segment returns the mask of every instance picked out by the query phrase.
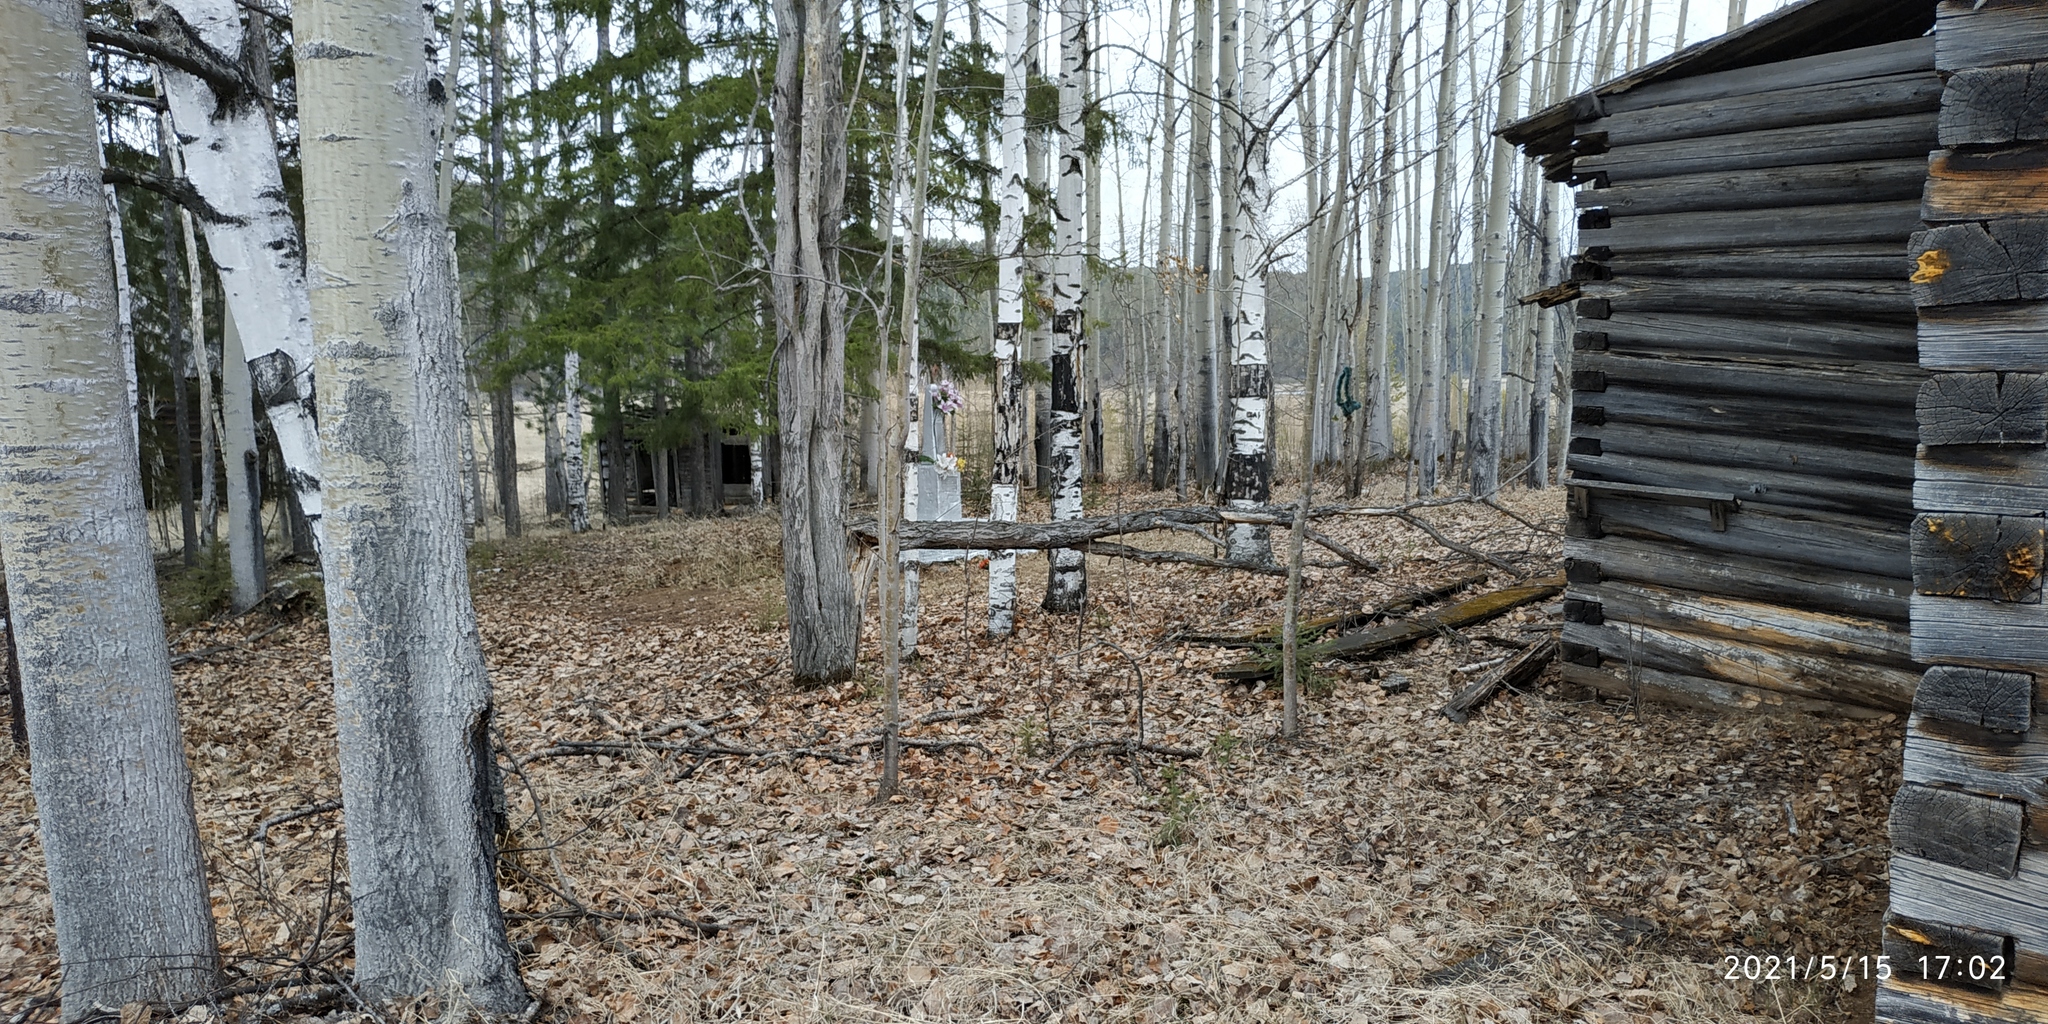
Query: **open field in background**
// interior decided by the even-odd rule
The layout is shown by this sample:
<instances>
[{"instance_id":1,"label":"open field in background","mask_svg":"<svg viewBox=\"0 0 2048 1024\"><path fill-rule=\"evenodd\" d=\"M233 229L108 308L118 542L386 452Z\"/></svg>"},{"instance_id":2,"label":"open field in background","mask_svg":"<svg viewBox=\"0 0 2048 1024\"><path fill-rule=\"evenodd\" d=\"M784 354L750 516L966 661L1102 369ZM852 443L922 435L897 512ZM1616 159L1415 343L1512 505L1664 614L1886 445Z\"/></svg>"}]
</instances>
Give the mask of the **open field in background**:
<instances>
[{"instance_id":1,"label":"open field in background","mask_svg":"<svg viewBox=\"0 0 2048 1024\"><path fill-rule=\"evenodd\" d=\"M810 693L793 690L784 663L777 523L764 515L482 542L471 553L476 599L496 689L511 822L501 886L527 979L550 1020L1582 1022L1843 1022L1869 1019L1870 984L1724 982L1724 956L1873 954L1886 891L1884 825L1898 773L1900 724L1731 716L1597 704L1544 681L1533 693L1504 695L1461 726L1434 710L1473 670L1556 623L1555 606L1538 605L1376 662L1318 666L1300 744L1276 742L1277 690L1220 684L1209 673L1237 653L1175 643L1176 633L1275 622L1282 580L1091 558L1090 608L1078 621L1037 612L1044 559L1024 558L1018 636L997 642L982 636L984 571L954 564L925 571L923 646L904 683L906 717L953 716L909 731L904 798L874 805L875 753L863 743L882 713L872 648L855 681ZM346 874L334 812L260 823L335 798L333 728L321 622L261 612L176 633L183 712L222 945L242 980L292 980L348 965ZM25 757L0 755L0 1017L55 986L55 957ZM1474 568L1396 521L1348 517L1327 528L1387 570L1311 570L1307 614L1355 608ZM1545 533L1478 506L1425 512L1446 533L1537 573L1556 565L1562 494L1514 491L1505 502ZM1074 745L1137 736L1198 754L1182 759ZM1095 493L1090 511L1160 502L1159 495ZM1131 541L1207 552L1202 539L1176 532ZM1413 685L1390 695L1376 681L1398 673ZM1373 501L1398 501L1399 479L1382 483ZM759 752L705 757L691 746Z\"/></svg>"}]
</instances>

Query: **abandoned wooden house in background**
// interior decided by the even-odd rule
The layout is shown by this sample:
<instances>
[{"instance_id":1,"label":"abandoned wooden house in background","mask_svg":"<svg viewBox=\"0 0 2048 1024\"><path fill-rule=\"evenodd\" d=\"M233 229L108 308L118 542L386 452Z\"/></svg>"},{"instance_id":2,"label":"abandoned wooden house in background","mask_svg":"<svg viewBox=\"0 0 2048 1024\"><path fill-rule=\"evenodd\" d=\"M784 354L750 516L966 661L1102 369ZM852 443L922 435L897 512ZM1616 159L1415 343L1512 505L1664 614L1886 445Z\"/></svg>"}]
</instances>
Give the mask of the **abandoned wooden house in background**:
<instances>
[{"instance_id":1,"label":"abandoned wooden house in background","mask_svg":"<svg viewBox=\"0 0 2048 1024\"><path fill-rule=\"evenodd\" d=\"M1881 1022L2048 1021L2048 817L2048 735L2031 718L2048 647L2040 574L2048 476L2048 62L2048 4L2009 0L1805 0L1503 129L1555 179L1579 185L1581 251L1564 294L1577 300L1570 452L1566 676L1600 691L1716 707L1793 709L1850 715L1909 711L1904 781L1892 811L1891 910L1881 940L1891 974L1878 991Z\"/></svg>"}]
</instances>

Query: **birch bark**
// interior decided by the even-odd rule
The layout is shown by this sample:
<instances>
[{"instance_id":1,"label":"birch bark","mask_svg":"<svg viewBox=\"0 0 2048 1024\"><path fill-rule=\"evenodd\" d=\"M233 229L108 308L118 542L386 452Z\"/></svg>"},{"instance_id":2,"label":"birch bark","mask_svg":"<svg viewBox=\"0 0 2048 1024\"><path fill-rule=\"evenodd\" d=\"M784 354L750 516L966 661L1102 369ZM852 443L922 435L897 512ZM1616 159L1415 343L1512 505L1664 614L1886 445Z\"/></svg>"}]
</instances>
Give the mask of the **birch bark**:
<instances>
[{"instance_id":1,"label":"birch bark","mask_svg":"<svg viewBox=\"0 0 2048 1024\"><path fill-rule=\"evenodd\" d=\"M223 311L223 459L227 483L228 541L233 590L233 609L242 612L260 600L266 587L264 541L261 514L261 464L254 421L253 390L237 327L231 311Z\"/></svg>"},{"instance_id":2,"label":"birch bark","mask_svg":"<svg viewBox=\"0 0 2048 1024\"><path fill-rule=\"evenodd\" d=\"M998 262L997 310L993 349L996 362L990 514L995 521L1016 521L1023 447L1026 432L1025 383L1020 367L1019 347L1024 335L1024 223L1027 209L1025 115L1028 64L1026 53L1028 37L1026 0L1007 0L1003 98L1001 110L1001 144L1003 180L997 242ZM1016 554L1011 550L991 554L989 570L987 632L992 636L1009 636L1014 630L1016 595Z\"/></svg>"},{"instance_id":3,"label":"birch bark","mask_svg":"<svg viewBox=\"0 0 2048 1024\"><path fill-rule=\"evenodd\" d=\"M1509 208L1517 157L1514 145L1494 135L1480 269L1478 316L1475 325L1478 348L1472 387L1472 406L1468 429L1470 485L1474 495L1490 495L1498 491L1502 432L1502 358L1509 345L1507 311L1507 275L1511 229ZM1502 26L1502 50L1494 125L1503 126L1513 120L1520 103L1521 54L1524 0L1509 0Z\"/></svg>"},{"instance_id":4,"label":"birch bark","mask_svg":"<svg viewBox=\"0 0 2048 1024\"><path fill-rule=\"evenodd\" d=\"M1266 0L1248 0L1241 8L1246 42L1240 123L1244 146L1235 194L1238 204L1234 258L1235 322L1230 341L1231 446L1222 491L1229 508L1248 509L1262 505L1270 498L1272 464L1270 444L1272 388L1268 355L1266 276L1271 254L1268 219L1271 202L1268 168L1271 134L1269 112L1275 37ZM1232 524L1225 538L1228 557L1233 561L1263 563L1272 561L1270 533L1263 525Z\"/></svg>"},{"instance_id":5,"label":"birch bark","mask_svg":"<svg viewBox=\"0 0 2048 1024\"><path fill-rule=\"evenodd\" d=\"M1193 289L1191 329L1183 335L1196 351L1188 361L1195 364L1192 386L1195 407L1191 422L1184 416L1182 461L1191 463L1199 488L1210 488L1217 457L1215 363L1216 308L1222 291L1217 287L1212 259L1215 246L1214 149L1216 127L1214 41L1216 18L1214 0L1193 0L1194 22L1187 76L1192 100L1188 192L1188 205L1193 211L1192 238L1189 245Z\"/></svg>"},{"instance_id":6,"label":"birch bark","mask_svg":"<svg viewBox=\"0 0 2048 1024\"><path fill-rule=\"evenodd\" d=\"M312 304L329 500L323 556L336 695L338 749L354 912L357 991L376 1000L427 994L489 1012L515 1012L528 1004L498 908L490 799L496 769L489 738L491 695L468 587L456 436L461 413L463 360L450 300L449 257L435 179L436 139L448 90L427 61L431 14L404 0L304 0L295 8Z\"/></svg>"},{"instance_id":7,"label":"birch bark","mask_svg":"<svg viewBox=\"0 0 2048 1024\"><path fill-rule=\"evenodd\" d=\"M254 381L255 398L273 428L292 490L318 538L322 515L321 460L316 423L311 323L301 235L288 203L270 119L254 83L232 96L218 95L203 79L167 66L162 75L189 181L221 218L203 218L209 253L218 272L229 312L236 318ZM236 67L247 46L239 10L233 0L133 0L139 23L150 33L173 44L208 50L222 63Z\"/></svg>"},{"instance_id":8,"label":"birch bark","mask_svg":"<svg viewBox=\"0 0 2048 1024\"><path fill-rule=\"evenodd\" d=\"M1058 132L1060 141L1059 180L1055 218L1055 253L1051 366L1051 518L1055 522L1079 518L1082 513L1082 418L1079 363L1083 356L1087 280L1086 227L1087 188L1085 143L1084 98L1089 62L1088 13L1086 0L1060 0L1060 58ZM1079 549L1056 549L1050 552L1048 584L1042 606L1051 613L1079 612L1086 601L1085 555Z\"/></svg>"},{"instance_id":9,"label":"birch bark","mask_svg":"<svg viewBox=\"0 0 2048 1024\"><path fill-rule=\"evenodd\" d=\"M1454 119L1458 77L1458 28L1459 0L1449 0L1445 14L1445 39L1436 108L1428 269L1422 300L1422 339L1418 358L1420 385L1415 419L1411 424L1416 493L1423 496L1435 495L1438 485L1442 419L1445 405L1441 378L1444 347L1444 277L1449 270L1451 217L1449 203L1453 186Z\"/></svg>"},{"instance_id":10,"label":"birch bark","mask_svg":"<svg viewBox=\"0 0 2048 1024\"><path fill-rule=\"evenodd\" d=\"M1407 72L1403 68L1407 33L1402 26L1402 0L1393 0L1387 23L1389 49L1385 102L1380 114L1380 144L1371 214L1370 282L1366 316L1364 442L1359 450L1363 463L1354 469L1348 493L1354 498L1362 490L1364 468L1385 463L1393 454L1390 372L1390 283L1389 252L1394 223L1398 114L1405 102L1401 90Z\"/></svg>"},{"instance_id":11,"label":"birch bark","mask_svg":"<svg viewBox=\"0 0 2048 1024\"><path fill-rule=\"evenodd\" d=\"M0 360L9 384L0 393L0 558L4 558L20 667L31 771L61 960L63 1017L73 1021L130 1001L195 999L212 989L217 978L214 933L137 468L138 454L125 395L106 207L102 190L81 5L63 0L15 0L0 11L0 189L0 308L9 320Z\"/></svg>"}]
</instances>

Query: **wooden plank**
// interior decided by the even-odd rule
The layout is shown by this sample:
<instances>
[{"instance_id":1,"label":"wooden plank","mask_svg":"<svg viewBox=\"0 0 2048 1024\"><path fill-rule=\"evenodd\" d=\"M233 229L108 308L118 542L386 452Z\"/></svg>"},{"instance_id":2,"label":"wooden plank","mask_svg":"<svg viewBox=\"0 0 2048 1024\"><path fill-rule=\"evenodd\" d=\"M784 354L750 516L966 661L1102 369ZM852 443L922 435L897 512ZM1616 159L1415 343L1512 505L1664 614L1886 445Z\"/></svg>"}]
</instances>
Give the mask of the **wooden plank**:
<instances>
[{"instance_id":1,"label":"wooden plank","mask_svg":"<svg viewBox=\"0 0 2048 1024\"><path fill-rule=\"evenodd\" d=\"M2024 826L2024 803L1909 782L1901 786L1891 807L1888 832L1895 854L1917 858L1965 871L2009 880L2016 875Z\"/></svg>"},{"instance_id":2,"label":"wooden plank","mask_svg":"<svg viewBox=\"0 0 2048 1024\"><path fill-rule=\"evenodd\" d=\"M1625 536L1610 536L1598 539L1565 542L1568 556L1599 565L1602 582L1614 579L1860 617L1904 624L1909 616L1910 581L1906 579L1820 568L1772 559L1701 551L1666 541L1644 541Z\"/></svg>"},{"instance_id":3,"label":"wooden plank","mask_svg":"<svg viewBox=\"0 0 2048 1024\"><path fill-rule=\"evenodd\" d=\"M2048 302L1959 307L1934 307L1921 310L1918 332L1920 364L1928 370L2048 372Z\"/></svg>"},{"instance_id":4,"label":"wooden plank","mask_svg":"<svg viewBox=\"0 0 2048 1024\"><path fill-rule=\"evenodd\" d=\"M1891 713L1881 710L1761 689L1723 680L1695 677L1643 666L1632 667L1586 666L1567 662L1560 668L1564 681L1594 690L1607 696L1625 700L1639 699L1718 712L1731 710L1814 714L1832 718L1863 719L1883 718Z\"/></svg>"},{"instance_id":5,"label":"wooden plank","mask_svg":"<svg viewBox=\"0 0 2048 1024\"><path fill-rule=\"evenodd\" d=\"M2019 671L2037 670L2048 663L2048 604L2012 604L1942 596L1915 594L1910 597L1910 618L1914 659L1926 664L1945 663Z\"/></svg>"},{"instance_id":6,"label":"wooden plank","mask_svg":"<svg viewBox=\"0 0 2048 1024\"><path fill-rule=\"evenodd\" d=\"M2037 989L2015 986L1998 993L1979 992L1905 978L1895 974L1893 979L1879 986L1876 996L1876 1021L1880 1024L2048 1024L2048 992Z\"/></svg>"},{"instance_id":7,"label":"wooden plank","mask_svg":"<svg viewBox=\"0 0 2048 1024\"><path fill-rule=\"evenodd\" d=\"M1716 136L1770 129L1865 120L1938 110L1943 104L1943 83L1930 67L1899 74L1757 92L1739 96L1670 104L1625 111L1609 111L1596 125L1612 145L1629 145Z\"/></svg>"},{"instance_id":8,"label":"wooden plank","mask_svg":"<svg viewBox=\"0 0 2048 1024\"><path fill-rule=\"evenodd\" d=\"M1719 313L1734 308L1765 316L1799 317L1817 313L1857 319L1907 322L1915 315L1915 290L1905 279L1815 280L1780 278L1665 278L1628 276L1605 282L1587 282L1580 287L1584 295L1609 300L1609 315L1626 312ZM1903 261L1894 260L1894 270L1904 269Z\"/></svg>"},{"instance_id":9,"label":"wooden plank","mask_svg":"<svg viewBox=\"0 0 2048 1024\"><path fill-rule=\"evenodd\" d=\"M1589 453L1606 458L1659 459L1645 468L1670 469L1663 462L1732 470L1757 470L1812 480L1806 486L1818 488L1837 482L1856 482L1905 492L1908 508L1915 464L1913 447L1906 444L1879 446L1839 446L1801 439L1762 439L1724 436L1695 429L1627 424L1588 426L1575 432L1575 440L1597 443Z\"/></svg>"},{"instance_id":10,"label":"wooden plank","mask_svg":"<svg viewBox=\"0 0 2048 1024\"><path fill-rule=\"evenodd\" d=\"M1910 633L1898 624L1870 618L1814 611L1778 604L1618 580L1605 580L1595 584L1568 584L1566 599L1598 604L1603 619L1697 633L1725 640L1822 657L1849 659L1911 670Z\"/></svg>"},{"instance_id":11,"label":"wooden plank","mask_svg":"<svg viewBox=\"0 0 2048 1024\"><path fill-rule=\"evenodd\" d=\"M1918 674L1908 668L1859 662L1838 657L1783 650L1747 641L1643 624L1609 616L1603 624L1565 622L1562 633L1565 641L1597 648L1602 654L1601 663L1639 666L1704 679L1715 679L1779 693L1896 711L1909 709Z\"/></svg>"},{"instance_id":12,"label":"wooden plank","mask_svg":"<svg viewBox=\"0 0 2048 1024\"><path fill-rule=\"evenodd\" d=\"M1921 711L1909 717L1903 757L1903 779L1907 782L1947 786L1971 792L2039 805L2048 799L2048 739L2029 735L2002 734L1994 744L1987 730L1946 721Z\"/></svg>"},{"instance_id":13,"label":"wooden plank","mask_svg":"<svg viewBox=\"0 0 2048 1024\"><path fill-rule=\"evenodd\" d=\"M1614 217L1610 228L1580 231L1580 245L1587 250L1606 249L1613 253L1806 245L1829 245L1871 243L1902 243L1922 227L1922 202L1894 200L1758 210L1712 211Z\"/></svg>"},{"instance_id":14,"label":"wooden plank","mask_svg":"<svg viewBox=\"0 0 2048 1024\"><path fill-rule=\"evenodd\" d=\"M2008 878L1962 869L1896 850L1890 862L1891 909L1894 914L1921 920L1932 919L2014 937L2016 945L2024 949L2048 949L2048 917L2039 910L2048 900L2048 855L2036 848L2021 852L2016 872Z\"/></svg>"},{"instance_id":15,"label":"wooden plank","mask_svg":"<svg viewBox=\"0 0 2048 1024\"><path fill-rule=\"evenodd\" d=\"M1576 361L1578 368L1599 370L1610 389L1618 385L1656 386L1686 393L1719 393L1737 397L1774 396L1810 402L1838 402L1881 405L1899 409L1914 405L1926 374L1917 368L1894 363L1831 362L1818 359L1791 361L1647 355L1610 351L1604 355L1588 355Z\"/></svg>"},{"instance_id":16,"label":"wooden plank","mask_svg":"<svg viewBox=\"0 0 2048 1024\"><path fill-rule=\"evenodd\" d=\"M1895 972L1911 979L1949 984L1995 992L2007 986L2014 972L2014 944L2010 936L1978 929L1919 921L1893 914L1885 921L1880 946L1890 959Z\"/></svg>"},{"instance_id":17,"label":"wooden plank","mask_svg":"<svg viewBox=\"0 0 2048 1024\"><path fill-rule=\"evenodd\" d=\"M1928 170L1924 153L1901 158L1791 167L1712 171L1640 181L1622 180L1601 188L1582 188L1575 193L1575 205L1581 209L1602 208L1617 216L1798 207L1922 198Z\"/></svg>"},{"instance_id":18,"label":"wooden plank","mask_svg":"<svg viewBox=\"0 0 2048 1024\"><path fill-rule=\"evenodd\" d=\"M1713 464L1705 452L1697 457L1654 458L1603 451L1600 455L1570 454L1567 461L1572 473L1640 485L1687 485L1724 489L1746 500L1761 500L1795 508L1863 514L1895 514L1903 521L1913 510L1911 478L1879 483L1845 479L1792 469L1785 471ZM1617 431L1625 428L1607 425L1593 429Z\"/></svg>"},{"instance_id":19,"label":"wooden plank","mask_svg":"<svg viewBox=\"0 0 2048 1024\"><path fill-rule=\"evenodd\" d=\"M1895 241L1850 244L1616 253L1601 264L1580 264L1600 267L1608 275L1597 280L1672 277L1695 279L1732 278L1767 278L1802 281L1880 280L1897 284L1913 266ZM1712 312L1726 314L1729 306Z\"/></svg>"},{"instance_id":20,"label":"wooden plank","mask_svg":"<svg viewBox=\"0 0 2048 1024\"><path fill-rule=\"evenodd\" d=\"M1771 129L1697 139L1614 146L1605 153L1580 157L1573 165L1579 175L1606 174L1611 182L1730 170L1799 166L1908 157L1937 148L1937 113L1931 111L1873 119Z\"/></svg>"},{"instance_id":21,"label":"wooden plank","mask_svg":"<svg viewBox=\"0 0 2048 1024\"><path fill-rule=\"evenodd\" d=\"M2027 0L1946 0L1938 7L1935 54L1936 67L1945 71L2048 60L2048 9Z\"/></svg>"},{"instance_id":22,"label":"wooden plank","mask_svg":"<svg viewBox=\"0 0 2048 1024\"><path fill-rule=\"evenodd\" d=\"M1935 57L1933 39L1922 37L1723 71L1669 79L1638 86L1625 92L1601 97L1605 111L1610 115L1653 107L1750 95L1760 92L1806 88L1933 68Z\"/></svg>"},{"instance_id":23,"label":"wooden plank","mask_svg":"<svg viewBox=\"0 0 2048 1024\"><path fill-rule=\"evenodd\" d=\"M1596 400L1574 405L1575 422L1634 423L1680 427L1693 426L1705 432L1741 436L1795 439L1805 437L1842 446L1893 447L1917 442L1917 425L1906 411L1890 403L1864 405L1812 396L1787 395L1741 398L1723 394L1691 394L1630 383L1617 386L1611 379L1608 390Z\"/></svg>"},{"instance_id":24,"label":"wooden plank","mask_svg":"<svg viewBox=\"0 0 2048 1024\"><path fill-rule=\"evenodd\" d=\"M1829 359L1866 362L1911 363L1919 358L1920 347L1914 328L1902 325L1837 322L1814 319L1800 320L1749 318L1724 314L1708 316L1683 314L1620 313L1599 325L1611 351L1644 354L1700 354L1720 358L1741 357L1774 358L1795 361ZM1902 247L1897 251L1902 265L1907 261ZM2048 307L2043 307L2044 322L2048 322Z\"/></svg>"},{"instance_id":25,"label":"wooden plank","mask_svg":"<svg viewBox=\"0 0 2048 1024\"><path fill-rule=\"evenodd\" d=\"M1921 307L2048 299L2048 219L2005 218L1990 221L1945 225L1913 234L1909 244L1918 265L1911 277L1913 300Z\"/></svg>"},{"instance_id":26,"label":"wooden plank","mask_svg":"<svg viewBox=\"0 0 2048 1024\"><path fill-rule=\"evenodd\" d=\"M1323 658L1364 659L1391 651L1439 634L1445 628L1458 629L1484 622L1519 607L1559 595L1565 583L1562 574L1532 580L1462 600L1437 611L1417 615L1345 635L1317 645L1316 656ZM1277 667L1262 661L1247 661L1215 670L1216 677L1247 682L1272 678Z\"/></svg>"},{"instance_id":27,"label":"wooden plank","mask_svg":"<svg viewBox=\"0 0 2048 1024\"><path fill-rule=\"evenodd\" d=\"M1502 665L1487 672L1478 679L1459 690L1446 705L1439 709L1446 718L1461 723L1468 720L1471 712L1489 700L1501 687L1516 688L1537 679L1559 657L1559 640L1546 637L1536 641Z\"/></svg>"},{"instance_id":28,"label":"wooden plank","mask_svg":"<svg viewBox=\"0 0 2048 1024\"><path fill-rule=\"evenodd\" d=\"M1916 508L2030 517L2048 509L2048 452L2039 447L2003 446L1945 446L1921 448L1914 486Z\"/></svg>"},{"instance_id":29,"label":"wooden plank","mask_svg":"<svg viewBox=\"0 0 2048 1024\"><path fill-rule=\"evenodd\" d=\"M1939 135L1942 146L1991 145L2048 140L2048 67L2038 64L2014 64L1994 67L1972 67L1959 70L1949 77L1941 103Z\"/></svg>"},{"instance_id":30,"label":"wooden plank","mask_svg":"<svg viewBox=\"0 0 2048 1024\"><path fill-rule=\"evenodd\" d=\"M1885 520L1833 515L1817 511L1745 503L1740 513L1729 518L1726 531L1715 531L1709 510L1653 502L1601 497L1594 500L1593 509L1606 536L1685 543L1699 550L1740 555L1788 564L1840 570L1907 581L1912 577L1912 563L1901 527Z\"/></svg>"},{"instance_id":31,"label":"wooden plank","mask_svg":"<svg viewBox=\"0 0 2048 1024\"><path fill-rule=\"evenodd\" d=\"M2048 444L2048 377L2038 373L1981 373L1938 374L1921 383L1916 400L1921 443L1931 445L1977 444Z\"/></svg>"},{"instance_id":32,"label":"wooden plank","mask_svg":"<svg viewBox=\"0 0 2048 1024\"><path fill-rule=\"evenodd\" d=\"M1976 513L1927 512L1916 516L1910 533L1912 565L1916 593L2012 603L2036 604L2040 603L2043 530L2044 518L1999 516Z\"/></svg>"},{"instance_id":33,"label":"wooden plank","mask_svg":"<svg viewBox=\"0 0 2048 1024\"><path fill-rule=\"evenodd\" d=\"M1327 633L1340 632L1379 622L1391 616L1405 615L1425 605L1438 602L1485 581L1486 573L1470 573L1432 586L1408 590L1380 605L1311 619L1299 624L1297 636L1312 640ZM1281 625L1277 624L1250 632L1221 634L1183 633L1174 635L1176 642L1246 648L1279 643L1283 635Z\"/></svg>"},{"instance_id":34,"label":"wooden plank","mask_svg":"<svg viewBox=\"0 0 2048 1024\"><path fill-rule=\"evenodd\" d=\"M1930 155L1922 218L1931 223L1980 219L1987 216L2015 217L2048 215L2048 146L2027 143L1984 150L1939 150Z\"/></svg>"},{"instance_id":35,"label":"wooden plank","mask_svg":"<svg viewBox=\"0 0 2048 1024\"><path fill-rule=\"evenodd\" d=\"M1948 722L2007 733L2024 734L2031 728L2033 706L2035 702L2035 679L2031 673L2005 672L1964 666L1936 665L1926 670L1915 693L1913 706L1916 713Z\"/></svg>"}]
</instances>

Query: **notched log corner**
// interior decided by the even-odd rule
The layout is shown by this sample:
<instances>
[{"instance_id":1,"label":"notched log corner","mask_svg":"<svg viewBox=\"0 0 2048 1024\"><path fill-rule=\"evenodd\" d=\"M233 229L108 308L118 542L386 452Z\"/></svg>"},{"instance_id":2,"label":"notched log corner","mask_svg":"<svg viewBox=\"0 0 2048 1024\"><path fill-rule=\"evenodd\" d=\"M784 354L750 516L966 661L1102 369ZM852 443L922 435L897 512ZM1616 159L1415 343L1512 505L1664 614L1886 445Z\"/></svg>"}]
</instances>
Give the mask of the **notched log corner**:
<instances>
[{"instance_id":1,"label":"notched log corner","mask_svg":"<svg viewBox=\"0 0 2048 1024\"><path fill-rule=\"evenodd\" d=\"M2044 518L2001 516L1970 513L1923 513L1915 518L1911 531L1911 556L1915 590L1920 594L2030 604L2040 604Z\"/></svg>"}]
</instances>

